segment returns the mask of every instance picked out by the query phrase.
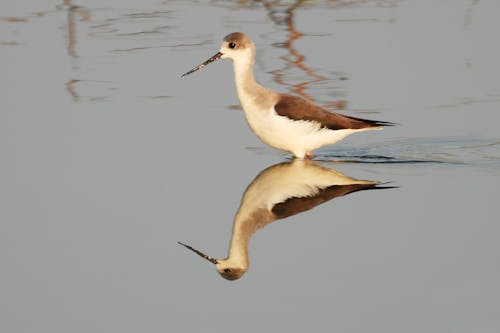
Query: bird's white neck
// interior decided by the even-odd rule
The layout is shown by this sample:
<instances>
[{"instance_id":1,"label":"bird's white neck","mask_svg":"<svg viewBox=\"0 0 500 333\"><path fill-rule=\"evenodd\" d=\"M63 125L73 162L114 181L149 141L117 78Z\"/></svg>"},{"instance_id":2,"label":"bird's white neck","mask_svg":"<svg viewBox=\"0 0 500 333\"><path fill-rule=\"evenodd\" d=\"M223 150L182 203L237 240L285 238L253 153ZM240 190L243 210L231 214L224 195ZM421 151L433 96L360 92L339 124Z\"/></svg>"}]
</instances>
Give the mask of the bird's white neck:
<instances>
[{"instance_id":1,"label":"bird's white neck","mask_svg":"<svg viewBox=\"0 0 500 333\"><path fill-rule=\"evenodd\" d=\"M249 263L248 252L249 241L256 231L263 227L274 220L270 212L265 209L258 209L251 212L245 212L239 211L236 216L233 226L232 236L229 248L227 260L238 264L238 266L248 268Z\"/></svg>"},{"instance_id":2,"label":"bird's white neck","mask_svg":"<svg viewBox=\"0 0 500 333\"><path fill-rule=\"evenodd\" d=\"M265 88L258 83L256 81L253 74L253 64L254 60L253 55L251 56L234 59L233 64L236 86L239 99L245 112L256 107L262 109L271 107L275 93L269 89Z\"/></svg>"}]
</instances>

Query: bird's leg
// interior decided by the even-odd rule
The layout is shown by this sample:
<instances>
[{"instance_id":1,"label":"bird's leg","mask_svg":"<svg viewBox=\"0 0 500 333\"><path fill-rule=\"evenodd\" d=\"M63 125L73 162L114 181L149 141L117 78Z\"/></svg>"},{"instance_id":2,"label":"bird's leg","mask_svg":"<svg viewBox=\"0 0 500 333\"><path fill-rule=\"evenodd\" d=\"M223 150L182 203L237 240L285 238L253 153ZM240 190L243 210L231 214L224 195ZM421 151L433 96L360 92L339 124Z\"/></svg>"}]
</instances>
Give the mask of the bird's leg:
<instances>
[{"instance_id":1,"label":"bird's leg","mask_svg":"<svg viewBox=\"0 0 500 333\"><path fill-rule=\"evenodd\" d=\"M310 159L315 156L310 152L306 152L305 156L307 160L308 159Z\"/></svg>"}]
</instances>

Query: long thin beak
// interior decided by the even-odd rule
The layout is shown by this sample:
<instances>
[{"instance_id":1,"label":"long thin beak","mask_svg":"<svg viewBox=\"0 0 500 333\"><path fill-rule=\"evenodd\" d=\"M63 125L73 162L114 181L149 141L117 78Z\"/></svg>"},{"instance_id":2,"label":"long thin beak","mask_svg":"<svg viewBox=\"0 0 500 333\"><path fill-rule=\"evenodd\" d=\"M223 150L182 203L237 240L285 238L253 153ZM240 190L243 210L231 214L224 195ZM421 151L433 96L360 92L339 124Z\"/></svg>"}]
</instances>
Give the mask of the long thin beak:
<instances>
[{"instance_id":1,"label":"long thin beak","mask_svg":"<svg viewBox=\"0 0 500 333\"><path fill-rule=\"evenodd\" d=\"M186 76L196 71L217 60L221 58L223 54L220 51L213 56L201 64L197 66L185 73L180 77L182 77Z\"/></svg>"},{"instance_id":2,"label":"long thin beak","mask_svg":"<svg viewBox=\"0 0 500 333\"><path fill-rule=\"evenodd\" d=\"M203 258L209 261L214 264L216 264L218 263L217 259L211 257L203 253L202 252L197 250L190 246L181 242L176 242L179 244L194 252Z\"/></svg>"}]
</instances>

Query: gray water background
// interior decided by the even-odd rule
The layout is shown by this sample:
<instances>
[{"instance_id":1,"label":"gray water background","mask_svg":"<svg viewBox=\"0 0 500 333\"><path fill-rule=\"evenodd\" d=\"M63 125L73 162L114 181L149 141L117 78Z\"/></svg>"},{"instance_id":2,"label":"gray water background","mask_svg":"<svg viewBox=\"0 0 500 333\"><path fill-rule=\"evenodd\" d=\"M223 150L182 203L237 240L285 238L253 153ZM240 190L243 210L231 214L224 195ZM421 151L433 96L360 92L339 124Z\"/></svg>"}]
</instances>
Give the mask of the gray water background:
<instances>
[{"instance_id":1,"label":"gray water background","mask_svg":"<svg viewBox=\"0 0 500 333\"><path fill-rule=\"evenodd\" d=\"M244 1L1 1L0 5L0 332L204 332L309 331L354 332L500 332L500 131L500 83L499 2L494 0L392 1L317 1L279 4ZM396 122L400 126L357 135L318 151L318 159L352 177L389 182L398 189L355 193L270 225L256 234L250 245L251 269L240 281L222 280L211 266L175 243L186 241L216 257L225 257L231 233L232 221L246 187L262 169L288 159L288 155L266 147L251 133L238 106L230 61L220 61L183 80L178 76L218 51L223 36L234 31L247 32L257 45L256 78L264 85L281 92L300 94L333 110L339 106L345 114Z\"/></svg>"}]
</instances>

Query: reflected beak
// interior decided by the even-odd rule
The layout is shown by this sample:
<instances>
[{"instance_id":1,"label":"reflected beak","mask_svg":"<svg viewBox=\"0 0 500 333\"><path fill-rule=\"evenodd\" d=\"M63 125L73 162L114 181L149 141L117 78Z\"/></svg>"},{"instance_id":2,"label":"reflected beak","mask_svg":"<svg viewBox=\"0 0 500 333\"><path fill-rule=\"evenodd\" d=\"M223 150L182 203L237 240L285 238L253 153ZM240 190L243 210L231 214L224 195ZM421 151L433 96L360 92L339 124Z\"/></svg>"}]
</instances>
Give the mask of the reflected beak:
<instances>
[{"instance_id":1,"label":"reflected beak","mask_svg":"<svg viewBox=\"0 0 500 333\"><path fill-rule=\"evenodd\" d=\"M179 244L194 252L203 258L209 261L214 264L217 264L218 262L216 259L209 256L199 251L188 245L181 242L176 242ZM189 74L189 72L186 74L185 75Z\"/></svg>"},{"instance_id":2,"label":"reflected beak","mask_svg":"<svg viewBox=\"0 0 500 333\"><path fill-rule=\"evenodd\" d=\"M221 58L223 54L220 51L213 56L201 64L195 67L187 72L180 77L182 77L186 76L196 71L217 60Z\"/></svg>"}]
</instances>

